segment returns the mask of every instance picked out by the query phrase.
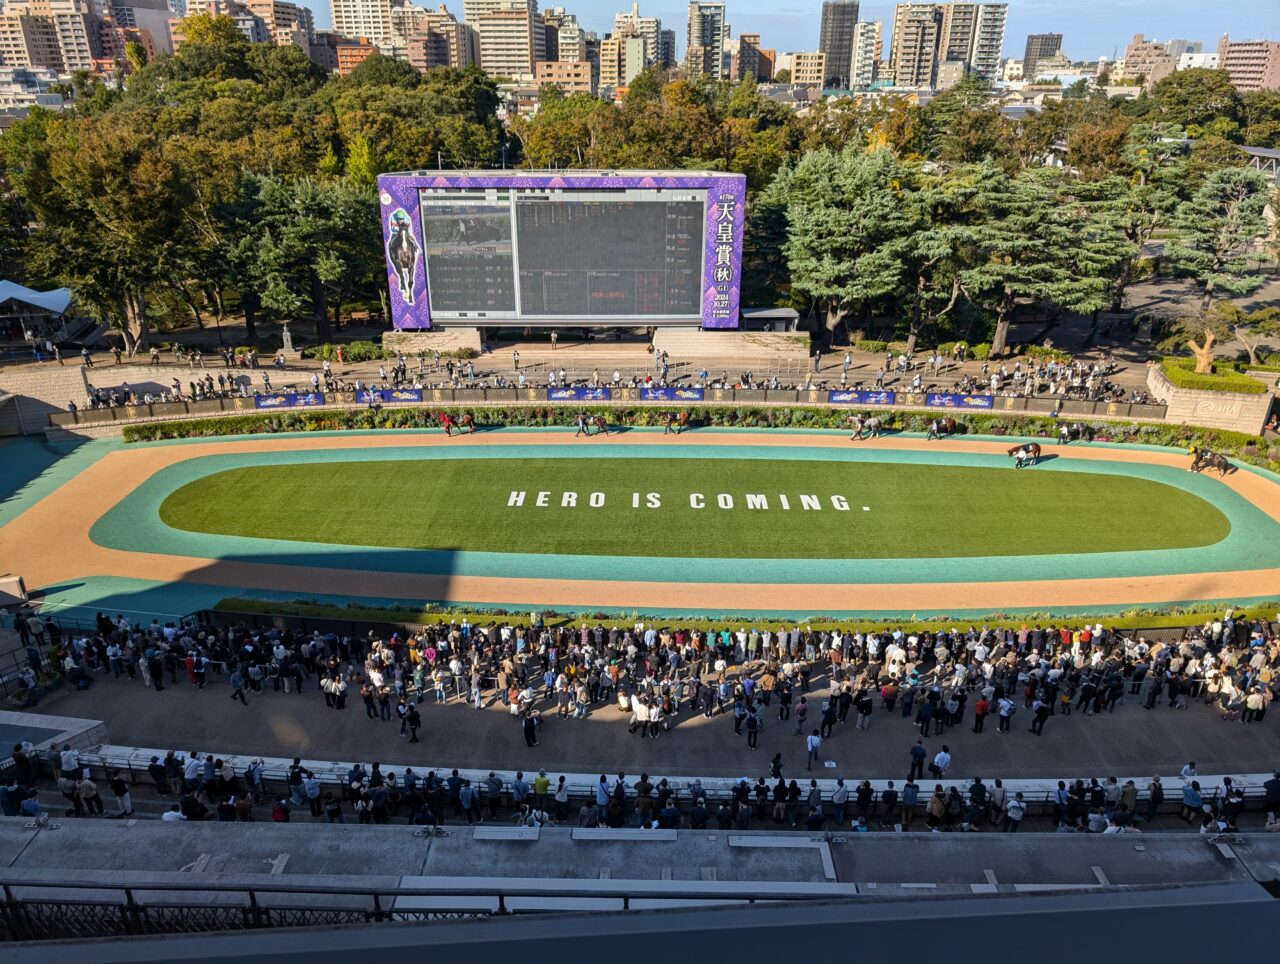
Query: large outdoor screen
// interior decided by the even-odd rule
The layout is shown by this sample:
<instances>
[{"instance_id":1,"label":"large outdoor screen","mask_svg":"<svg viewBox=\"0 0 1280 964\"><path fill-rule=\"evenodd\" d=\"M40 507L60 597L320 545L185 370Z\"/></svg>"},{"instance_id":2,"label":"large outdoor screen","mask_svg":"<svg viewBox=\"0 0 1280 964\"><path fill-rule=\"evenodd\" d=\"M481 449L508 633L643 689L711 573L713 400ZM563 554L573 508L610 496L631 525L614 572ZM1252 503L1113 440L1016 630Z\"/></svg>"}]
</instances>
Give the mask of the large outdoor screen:
<instances>
[{"instance_id":1,"label":"large outdoor screen","mask_svg":"<svg viewBox=\"0 0 1280 964\"><path fill-rule=\"evenodd\" d=\"M584 199L549 199L521 196L516 203L517 235L520 253L519 276L520 310L523 316L640 316L695 317L701 314L699 291L702 278L701 238L705 203L704 199L644 202Z\"/></svg>"},{"instance_id":2,"label":"large outdoor screen","mask_svg":"<svg viewBox=\"0 0 1280 964\"><path fill-rule=\"evenodd\" d=\"M417 172L379 177L393 322L398 329L427 329L434 320L464 324L492 325L514 322L531 325L664 324L737 328L741 282L741 253L745 183L741 176L712 172L544 172L493 174L478 172Z\"/></svg>"},{"instance_id":3,"label":"large outdoor screen","mask_svg":"<svg viewBox=\"0 0 1280 964\"><path fill-rule=\"evenodd\" d=\"M706 197L703 190L661 191L423 189L420 196L430 311L435 318L512 319L546 322L609 318L638 319L700 319Z\"/></svg>"}]
</instances>

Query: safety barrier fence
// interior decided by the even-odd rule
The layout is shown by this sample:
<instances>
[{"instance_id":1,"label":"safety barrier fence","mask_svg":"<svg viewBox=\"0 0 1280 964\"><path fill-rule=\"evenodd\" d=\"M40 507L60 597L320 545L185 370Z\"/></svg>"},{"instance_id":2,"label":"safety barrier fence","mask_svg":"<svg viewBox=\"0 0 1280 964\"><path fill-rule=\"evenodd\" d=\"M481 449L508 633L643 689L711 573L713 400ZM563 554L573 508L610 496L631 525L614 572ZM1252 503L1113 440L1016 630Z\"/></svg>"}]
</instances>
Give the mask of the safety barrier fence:
<instances>
[{"instance_id":1,"label":"safety barrier fence","mask_svg":"<svg viewBox=\"0 0 1280 964\"><path fill-rule=\"evenodd\" d=\"M188 884L142 879L130 885L95 880L26 878L10 869L2 876L4 901L0 906L0 940L27 941L217 932L288 927L311 927L437 921L568 910L578 901L594 909L629 911L677 903L685 906L803 902L857 894L855 889L836 885L790 884L786 889L728 882L698 886L668 882L622 881L561 882L553 880L495 882L468 886L465 878L452 878L435 885L407 884L324 884L298 879L277 883L232 883L206 879Z\"/></svg>"},{"instance_id":2,"label":"safety barrier fence","mask_svg":"<svg viewBox=\"0 0 1280 964\"><path fill-rule=\"evenodd\" d=\"M850 771L843 774L849 798L840 812L834 810L833 796L838 790L836 778L787 768L785 776L800 784L799 814L807 813L810 779L815 780L828 818L866 816L869 821L884 816L884 793L889 788L887 779L872 779L869 804L860 809L855 792L862 780ZM81 764L102 786L115 770L133 786L151 789L155 784L148 770L154 756L163 762L167 750L109 745L78 752ZM702 777L666 776L673 800L687 822L694 795L702 796L712 813L720 802L729 803L740 779L747 779L754 805L757 774L740 778ZM553 794L560 774L566 778L568 812L574 819L582 805L595 805L599 773L547 773L553 782L543 801L530 791L529 801L540 803L550 812L556 810ZM1001 781L1010 800L1017 791L1023 793L1028 816L1056 816L1057 779L1010 779ZM301 766L314 774L324 792L351 801L356 795L348 783L351 762L303 760ZM967 798L973 775L956 771L936 777L926 769L917 779L920 794L914 810L915 818L923 823L934 786L957 787ZM288 775L292 759L263 756L261 794L265 801L291 797ZM1273 774L1230 774L1234 787L1244 792L1246 811L1261 812L1265 796L1263 785ZM490 770L457 767L459 776L478 790L477 810L488 810L492 798L486 783ZM1183 782L1175 776L1162 780L1164 798L1154 810L1157 815L1177 813L1181 809ZM248 792L243 778L252 756L214 755L235 770L235 783L219 791L225 794ZM495 808L509 809L518 806L514 772L495 774L503 789L492 802ZM1151 775L1118 777L1120 785L1132 778L1136 791L1136 814L1148 814ZM1204 803L1217 804L1216 794L1223 783L1223 775L1196 776ZM409 764L420 779L433 772L442 779L456 769L447 763ZM630 773L626 802L629 814L637 806L634 785L640 773ZM895 778L896 806L900 815L903 780ZM42 761L51 772L58 760L51 752ZM403 774L404 765L386 765L382 771ZM1064 774L1063 779L1069 787L1082 774ZM605 772L606 783L612 792L615 775ZM523 775L530 787L536 774L530 770ZM656 772L649 776L654 785L665 776ZM193 753L209 754L210 748L190 748ZM989 792L995 786L990 778L984 780ZM778 780L766 780L771 790ZM177 794L177 781L168 788ZM370 761L362 761L367 774ZM411 816L401 811L402 820Z\"/></svg>"}]
</instances>

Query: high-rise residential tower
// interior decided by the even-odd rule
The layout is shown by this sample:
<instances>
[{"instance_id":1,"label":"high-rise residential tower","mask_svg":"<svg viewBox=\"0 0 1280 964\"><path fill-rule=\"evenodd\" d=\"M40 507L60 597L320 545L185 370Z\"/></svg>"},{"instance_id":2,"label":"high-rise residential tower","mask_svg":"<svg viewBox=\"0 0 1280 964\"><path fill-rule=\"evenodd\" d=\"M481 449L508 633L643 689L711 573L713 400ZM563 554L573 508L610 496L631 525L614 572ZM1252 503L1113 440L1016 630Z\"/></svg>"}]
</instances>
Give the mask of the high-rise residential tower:
<instances>
[{"instance_id":1,"label":"high-rise residential tower","mask_svg":"<svg viewBox=\"0 0 1280 964\"><path fill-rule=\"evenodd\" d=\"M875 82L881 58L882 42L882 23L879 21L857 22L855 31L850 76L850 87L855 88L866 88Z\"/></svg>"},{"instance_id":2,"label":"high-rise residential tower","mask_svg":"<svg viewBox=\"0 0 1280 964\"><path fill-rule=\"evenodd\" d=\"M824 83L826 87L843 89L851 86L850 80L853 56L854 37L859 14L859 0L825 0L822 6L819 46L819 51L824 53L827 73Z\"/></svg>"},{"instance_id":3,"label":"high-rise residential tower","mask_svg":"<svg viewBox=\"0 0 1280 964\"><path fill-rule=\"evenodd\" d=\"M334 31L346 37L354 38L365 37L374 45L389 46L393 45L392 0L330 0L331 20Z\"/></svg>"},{"instance_id":4,"label":"high-rise residential tower","mask_svg":"<svg viewBox=\"0 0 1280 964\"><path fill-rule=\"evenodd\" d=\"M931 87L935 80L939 46L939 33L942 17L940 5L932 3L898 4L895 8L893 32L890 50L890 67L894 85L902 87Z\"/></svg>"},{"instance_id":5,"label":"high-rise residential tower","mask_svg":"<svg viewBox=\"0 0 1280 964\"><path fill-rule=\"evenodd\" d=\"M724 44L727 35L726 6L724 2L690 2L688 8L687 51L686 58L687 67L691 73L720 78L723 74Z\"/></svg>"},{"instance_id":6,"label":"high-rise residential tower","mask_svg":"<svg viewBox=\"0 0 1280 964\"><path fill-rule=\"evenodd\" d=\"M1030 34L1027 38L1023 61L1023 78L1028 82L1033 82L1037 79L1036 66L1039 61L1049 58L1061 50L1062 34Z\"/></svg>"},{"instance_id":7,"label":"high-rise residential tower","mask_svg":"<svg viewBox=\"0 0 1280 964\"><path fill-rule=\"evenodd\" d=\"M645 43L645 57L648 64L658 63L661 55L661 39L662 27L660 18L641 16L638 3L633 3L630 11L616 13L614 19L614 33L641 37Z\"/></svg>"}]
</instances>

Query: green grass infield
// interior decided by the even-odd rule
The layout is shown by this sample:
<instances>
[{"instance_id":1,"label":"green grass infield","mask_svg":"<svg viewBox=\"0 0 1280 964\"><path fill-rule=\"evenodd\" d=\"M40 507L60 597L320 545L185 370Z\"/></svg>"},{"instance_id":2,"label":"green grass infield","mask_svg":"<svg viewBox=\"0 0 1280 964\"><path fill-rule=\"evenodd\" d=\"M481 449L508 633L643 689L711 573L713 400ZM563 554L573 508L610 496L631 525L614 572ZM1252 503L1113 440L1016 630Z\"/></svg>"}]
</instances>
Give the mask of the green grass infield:
<instances>
[{"instance_id":1,"label":"green grass infield","mask_svg":"<svg viewBox=\"0 0 1280 964\"><path fill-rule=\"evenodd\" d=\"M859 463L769 459L479 459L351 462L243 467L203 477L173 492L160 507L161 520L174 528L227 535L371 547L673 558L873 559L1088 553L1198 547L1226 538L1231 526L1219 508L1188 492L1154 481L1119 475L900 463Z\"/></svg>"}]
</instances>

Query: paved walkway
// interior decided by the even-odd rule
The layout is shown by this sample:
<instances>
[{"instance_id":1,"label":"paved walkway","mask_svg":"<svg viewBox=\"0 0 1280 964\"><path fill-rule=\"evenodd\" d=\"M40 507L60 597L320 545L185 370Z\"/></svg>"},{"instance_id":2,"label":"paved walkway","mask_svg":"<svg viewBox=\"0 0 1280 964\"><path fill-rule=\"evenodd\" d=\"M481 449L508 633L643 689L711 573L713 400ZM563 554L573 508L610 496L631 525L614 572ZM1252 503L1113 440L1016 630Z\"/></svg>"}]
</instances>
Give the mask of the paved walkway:
<instances>
[{"instance_id":1,"label":"paved walkway","mask_svg":"<svg viewBox=\"0 0 1280 964\"><path fill-rule=\"evenodd\" d=\"M86 693L62 691L39 705L35 712L105 721L109 739L116 745L168 747L188 751L407 764L418 770L460 767L613 773L754 778L768 772L770 758L781 751L788 778L806 776L804 738L795 734L795 724L767 711L758 750L749 750L744 736L734 736L732 715L708 719L684 709L674 730L654 740L628 734L627 717L614 706L598 706L585 720L562 719L544 702L544 726L538 747L526 748L521 729L500 704L479 711L459 701L439 706L432 698L421 705L424 722L420 747L400 737L397 724L369 719L357 695L345 711L327 709L313 679L302 694L250 693L248 707L232 701L225 678L217 677L202 692L183 681L155 693L137 681L101 677ZM1275 711L1257 726L1226 722L1212 709L1194 700L1186 710L1144 709L1133 696L1111 714L1050 718L1042 738L1028 733L1029 711L1018 711L1010 734L998 734L992 718L982 734L973 734L971 710L966 724L925 740L931 754L947 743L955 759L948 783L970 778L1079 778L1177 773L1188 760L1195 759L1204 773L1254 773L1274 770L1280 757ZM911 719L877 710L868 731L856 731L852 714L821 747L823 766L812 771L819 778L898 779L907 776L909 750L919 735ZM824 678L809 701L820 710Z\"/></svg>"}]
</instances>

